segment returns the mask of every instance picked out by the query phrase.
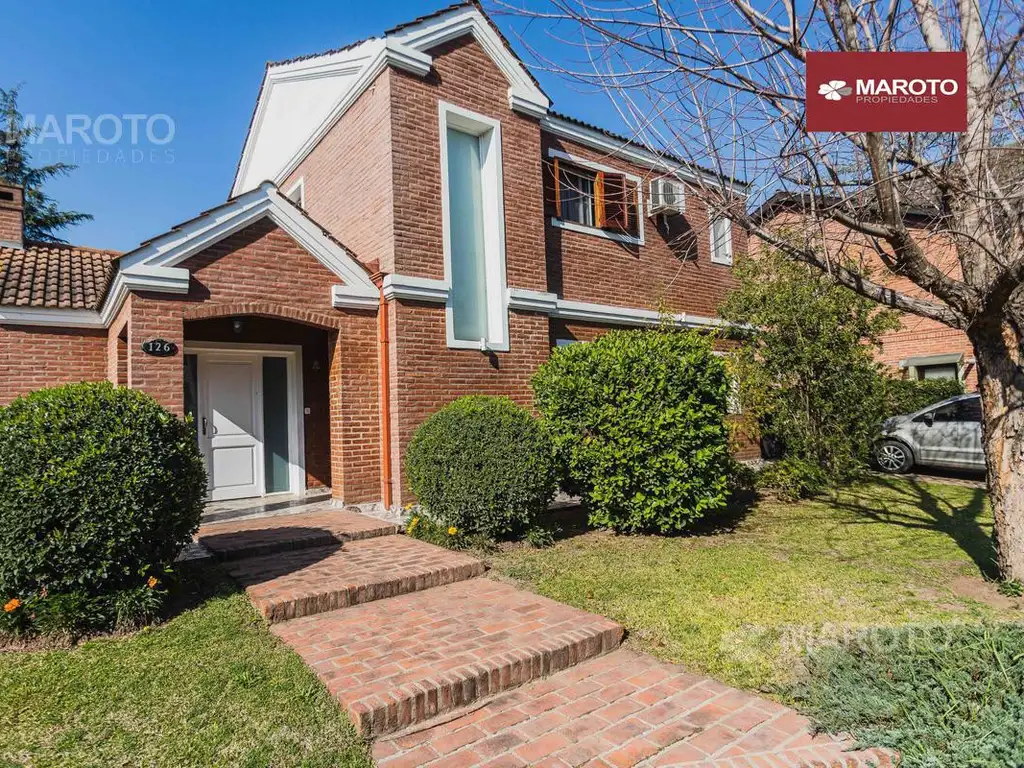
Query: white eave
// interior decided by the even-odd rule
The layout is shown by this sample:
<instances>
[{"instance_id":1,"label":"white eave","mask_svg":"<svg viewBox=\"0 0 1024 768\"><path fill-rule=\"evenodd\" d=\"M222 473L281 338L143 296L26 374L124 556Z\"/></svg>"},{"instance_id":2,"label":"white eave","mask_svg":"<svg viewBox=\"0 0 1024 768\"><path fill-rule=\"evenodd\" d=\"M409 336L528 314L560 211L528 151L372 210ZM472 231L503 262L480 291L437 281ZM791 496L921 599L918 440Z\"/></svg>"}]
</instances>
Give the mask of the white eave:
<instances>
[{"instance_id":1,"label":"white eave","mask_svg":"<svg viewBox=\"0 0 1024 768\"><path fill-rule=\"evenodd\" d=\"M541 129L560 138L569 140L615 157L627 160L637 165L661 173L671 174L685 181L696 183L702 180L706 183L724 186L734 192L744 195L750 186L743 182L729 179L691 165L682 163L637 143L613 137L601 131L558 116L554 114L547 114L541 118Z\"/></svg>"},{"instance_id":2,"label":"white eave","mask_svg":"<svg viewBox=\"0 0 1024 768\"><path fill-rule=\"evenodd\" d=\"M256 187L265 178L281 185L347 110L388 65L420 77L426 77L432 69L433 58L425 51L470 33L509 81L508 98L511 109L539 118L547 114L550 101L480 11L475 6L463 6L403 28L382 38L373 38L341 51L268 66L250 131L244 147L232 191L234 197Z\"/></svg>"},{"instance_id":3,"label":"white eave","mask_svg":"<svg viewBox=\"0 0 1024 768\"><path fill-rule=\"evenodd\" d=\"M379 291L364 268L341 246L299 209L286 199L272 183L264 182L255 189L169 231L121 257L109 291L100 310L69 310L35 307L0 307L0 323L81 328L107 328L120 311L129 292L136 291L183 295L190 289L190 271L179 265L192 256L266 217L343 282L330 287L328 299L334 308L375 309L379 302Z\"/></svg>"}]
</instances>

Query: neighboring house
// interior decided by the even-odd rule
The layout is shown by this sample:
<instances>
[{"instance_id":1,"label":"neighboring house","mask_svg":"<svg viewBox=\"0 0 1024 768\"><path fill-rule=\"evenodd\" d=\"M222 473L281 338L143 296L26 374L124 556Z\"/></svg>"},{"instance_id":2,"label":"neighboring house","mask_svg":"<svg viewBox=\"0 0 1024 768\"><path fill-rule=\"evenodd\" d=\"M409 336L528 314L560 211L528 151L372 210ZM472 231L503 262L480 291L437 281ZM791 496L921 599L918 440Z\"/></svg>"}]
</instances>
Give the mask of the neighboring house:
<instances>
[{"instance_id":1,"label":"neighboring house","mask_svg":"<svg viewBox=\"0 0 1024 768\"><path fill-rule=\"evenodd\" d=\"M0 359L0 403L43 386L78 380L106 380L146 391L173 412L193 415L209 469L212 499L245 498L328 486L345 503L402 503L410 498L401 460L418 424L442 405L466 393L505 395L524 405L531 404L530 377L555 346L592 338L612 327L653 326L666 311L685 327L717 329L716 308L734 282L729 265L746 246L743 234L726 221L711 222L696 197L680 194L683 180L708 173L552 111L549 100L478 5L460 4L335 51L268 65L229 201L124 253L21 243L20 189L0 188Z\"/></svg>"},{"instance_id":2,"label":"neighboring house","mask_svg":"<svg viewBox=\"0 0 1024 768\"><path fill-rule=\"evenodd\" d=\"M902 377L921 380L936 378L958 378L969 392L977 390L977 375L972 346L964 332L919 316L903 313L900 328L883 336L879 357ZM933 298L907 278L896 275L889 271L864 237L852 232L841 224L829 220L823 228L818 222L811 222L800 215L804 202L803 196L787 193L777 193L761 206L754 216L763 224L790 237L805 237L812 243L826 243L830 252L864 267L872 278L895 290L914 297ZM960 278L960 268L953 245L944 235L931 231L935 218L929 206L923 201L917 205L908 207L905 217L906 225L931 262L953 276Z\"/></svg>"}]
</instances>

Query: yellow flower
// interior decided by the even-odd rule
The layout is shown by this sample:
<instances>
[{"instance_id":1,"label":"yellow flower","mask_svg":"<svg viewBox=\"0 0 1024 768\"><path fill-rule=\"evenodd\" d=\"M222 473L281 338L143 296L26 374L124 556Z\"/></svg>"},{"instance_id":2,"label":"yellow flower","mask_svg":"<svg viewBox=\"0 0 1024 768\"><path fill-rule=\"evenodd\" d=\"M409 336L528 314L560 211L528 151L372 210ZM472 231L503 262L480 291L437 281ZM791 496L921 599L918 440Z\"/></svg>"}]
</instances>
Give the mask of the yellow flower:
<instances>
[{"instance_id":1,"label":"yellow flower","mask_svg":"<svg viewBox=\"0 0 1024 768\"><path fill-rule=\"evenodd\" d=\"M447 531L449 536L453 536L457 534L458 532L457 528L454 526L450 526Z\"/></svg>"},{"instance_id":2,"label":"yellow flower","mask_svg":"<svg viewBox=\"0 0 1024 768\"><path fill-rule=\"evenodd\" d=\"M147 582L147 586L151 589L155 588L159 584L158 579L154 576L150 576Z\"/></svg>"},{"instance_id":3,"label":"yellow flower","mask_svg":"<svg viewBox=\"0 0 1024 768\"><path fill-rule=\"evenodd\" d=\"M407 530L411 532L419 523L419 517L414 517L410 522L407 528Z\"/></svg>"},{"instance_id":4,"label":"yellow flower","mask_svg":"<svg viewBox=\"0 0 1024 768\"><path fill-rule=\"evenodd\" d=\"M405 511L406 510L410 510L413 506L414 505L410 502L404 506Z\"/></svg>"},{"instance_id":5,"label":"yellow flower","mask_svg":"<svg viewBox=\"0 0 1024 768\"><path fill-rule=\"evenodd\" d=\"M20 607L22 603L18 598L13 598L4 605L4 612L9 613Z\"/></svg>"}]
</instances>

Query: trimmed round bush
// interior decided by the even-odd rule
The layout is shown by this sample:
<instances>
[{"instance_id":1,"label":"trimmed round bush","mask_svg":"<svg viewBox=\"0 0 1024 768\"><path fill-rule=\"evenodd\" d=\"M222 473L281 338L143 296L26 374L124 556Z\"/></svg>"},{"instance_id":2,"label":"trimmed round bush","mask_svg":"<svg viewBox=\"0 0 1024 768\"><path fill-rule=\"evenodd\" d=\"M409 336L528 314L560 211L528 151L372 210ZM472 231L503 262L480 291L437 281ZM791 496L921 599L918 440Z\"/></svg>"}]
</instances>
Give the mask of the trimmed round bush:
<instances>
[{"instance_id":1,"label":"trimmed round bush","mask_svg":"<svg viewBox=\"0 0 1024 768\"><path fill-rule=\"evenodd\" d=\"M609 332L592 342L558 348L533 378L536 401L553 442L565 489L584 496L592 524L627 532L656 531L667 533L684 531L693 521L725 508L730 467L729 434L726 422L728 382L724 361L713 353L712 340L695 332L630 330Z\"/></svg>"},{"instance_id":2,"label":"trimmed round bush","mask_svg":"<svg viewBox=\"0 0 1024 768\"><path fill-rule=\"evenodd\" d=\"M454 526L460 533L481 534L491 539L517 537L533 528L553 497L556 481L550 441L535 418L528 412L505 397L467 396L454 401L431 416L419 427L407 451L406 464L412 490L431 517L446 526Z\"/></svg>"},{"instance_id":3,"label":"trimmed round bush","mask_svg":"<svg viewBox=\"0 0 1024 768\"><path fill-rule=\"evenodd\" d=\"M0 411L0 600L30 601L70 593L82 600L152 588L197 529L207 486L205 470L192 427L168 412L146 394L105 383L82 383L41 390L12 402Z\"/></svg>"}]
</instances>

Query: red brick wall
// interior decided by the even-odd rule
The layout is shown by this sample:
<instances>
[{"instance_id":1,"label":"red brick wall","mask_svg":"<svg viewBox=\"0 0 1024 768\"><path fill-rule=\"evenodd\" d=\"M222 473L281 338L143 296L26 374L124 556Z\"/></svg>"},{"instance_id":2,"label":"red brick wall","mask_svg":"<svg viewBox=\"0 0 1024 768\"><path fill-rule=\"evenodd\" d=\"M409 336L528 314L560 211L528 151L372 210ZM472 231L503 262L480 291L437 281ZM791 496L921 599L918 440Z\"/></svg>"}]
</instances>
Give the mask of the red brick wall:
<instances>
[{"instance_id":1,"label":"red brick wall","mask_svg":"<svg viewBox=\"0 0 1024 768\"><path fill-rule=\"evenodd\" d=\"M304 179L305 207L310 216L327 229L363 263L376 263L382 271L393 272L392 164L391 151L391 71L386 69L346 112L282 186L286 192L299 178Z\"/></svg>"},{"instance_id":2,"label":"red brick wall","mask_svg":"<svg viewBox=\"0 0 1024 768\"><path fill-rule=\"evenodd\" d=\"M900 361L911 357L958 353L964 354L965 387L970 391L977 390L977 375L973 349L965 333L932 320L904 313L899 330L883 335L883 347L879 354L880 360L898 369ZM842 256L862 266L869 275L893 289L914 297L938 301L907 278L894 275L886 268L876 253L862 236L856 235L834 221L825 224L825 244L829 251ZM911 227L910 231L922 247L929 261L954 278L960 278L960 267L953 246L945 237L931 233L922 227ZM821 244L822 237L816 224L804 231L799 216L793 213L782 213L774 220L772 225L792 237L804 237L814 244Z\"/></svg>"},{"instance_id":3,"label":"red brick wall","mask_svg":"<svg viewBox=\"0 0 1024 768\"><path fill-rule=\"evenodd\" d=\"M149 392L168 408L179 414L183 411L182 356L159 358L142 354L140 346L145 339L160 337L184 346L186 321L204 321L221 316L249 315L268 316L327 328L321 362L331 372L330 421L327 427L326 406L321 404L323 424L312 429L314 441L323 441L325 428L331 443L329 474L321 457L307 457L307 483L320 484L329 475L334 496L351 503L379 500L379 430L364 430L368 411L377 414L377 357L374 313L333 310L329 288L341 281L271 222L264 219L182 263L193 272L189 294L177 298L163 294L135 294L130 297L129 346L129 385Z\"/></svg>"},{"instance_id":4,"label":"red brick wall","mask_svg":"<svg viewBox=\"0 0 1024 768\"><path fill-rule=\"evenodd\" d=\"M660 218L643 217L644 246L621 243L590 234L570 231L551 225L552 207L549 203L546 218L546 255L549 290L571 300L655 310L665 309L714 317L720 304L735 282L730 267L711 263L709 225L706 207L694 196L687 196L685 215L671 218L668 231ZM548 150L553 149L640 177L645 198L651 171L544 132L543 149L545 162L550 166ZM733 225L734 258L746 251L746 236L740 227ZM553 190L547 189L547 200L553 200ZM549 170L544 179L550 188Z\"/></svg>"},{"instance_id":5,"label":"red brick wall","mask_svg":"<svg viewBox=\"0 0 1024 768\"><path fill-rule=\"evenodd\" d=\"M83 381L101 381L107 379L106 352L106 332L101 329L67 329L5 325L0 325L0 406L5 405L15 398L42 388Z\"/></svg>"},{"instance_id":6,"label":"red brick wall","mask_svg":"<svg viewBox=\"0 0 1024 768\"><path fill-rule=\"evenodd\" d=\"M19 243L23 242L23 227L24 223L23 208L23 199L24 193L22 188L2 185L4 192L13 196L12 200L0 200L0 241Z\"/></svg>"},{"instance_id":7,"label":"red brick wall","mask_svg":"<svg viewBox=\"0 0 1024 768\"><path fill-rule=\"evenodd\" d=\"M507 285L541 291L547 289L543 257L544 243L543 204L540 134L538 121L513 112L508 105L508 81L478 45L466 35L429 51L434 58L434 69L425 80L400 72L393 72L391 89L395 222L395 273L443 279L440 146L438 102L444 101L501 122L506 246Z\"/></svg>"},{"instance_id":8,"label":"red brick wall","mask_svg":"<svg viewBox=\"0 0 1024 768\"><path fill-rule=\"evenodd\" d=\"M508 285L542 291L546 289L540 137L538 121L516 114L507 106L508 81L472 39L466 36L433 49L434 70L425 80L400 72L391 72L391 94L394 177L394 272L442 280L444 274L442 231L439 102L444 101L501 122L506 244L506 270ZM414 431L427 416L461 395L479 393L508 396L527 406L533 401L528 378L549 353L548 319L541 314L509 312L510 352L485 355L478 351L448 349L443 306L393 301L388 310L391 326L391 362L392 456L402 458ZM397 459L392 466L396 501L410 498L402 465Z\"/></svg>"},{"instance_id":9,"label":"red brick wall","mask_svg":"<svg viewBox=\"0 0 1024 768\"><path fill-rule=\"evenodd\" d=\"M116 385L123 386L128 385L128 354L127 341L128 333L127 326L130 318L131 304L129 300L122 308L112 322L107 331L107 345L106 349L107 371L107 379Z\"/></svg>"},{"instance_id":10,"label":"red brick wall","mask_svg":"<svg viewBox=\"0 0 1024 768\"><path fill-rule=\"evenodd\" d=\"M303 406L311 411L302 417L305 447L305 468L308 488L331 487L329 382L328 377L328 330L276 318L246 317L243 321L241 332L235 332L233 325L235 317L223 317L185 322L184 333L186 341L226 342L257 345L270 344L299 345L302 349Z\"/></svg>"},{"instance_id":11,"label":"red brick wall","mask_svg":"<svg viewBox=\"0 0 1024 768\"><path fill-rule=\"evenodd\" d=\"M548 320L545 316L532 313L510 312L510 331L513 344L511 352L486 354L473 350L455 350L447 348L444 312L432 306L396 301L392 306L392 315L400 332L393 336L392 401L392 455L402 457L417 427L431 414L458 397L468 394L506 395L525 407L532 407L532 392L529 381L535 370L549 356ZM403 468L397 464L393 469L396 489L400 489L403 496L408 493Z\"/></svg>"}]
</instances>

